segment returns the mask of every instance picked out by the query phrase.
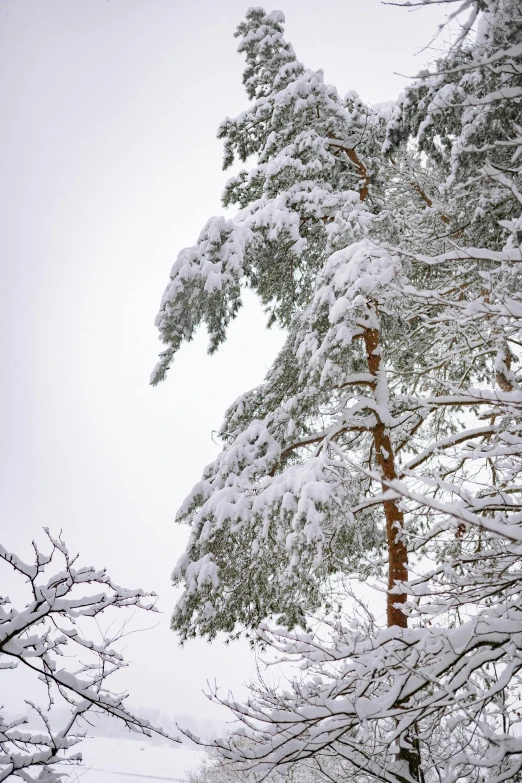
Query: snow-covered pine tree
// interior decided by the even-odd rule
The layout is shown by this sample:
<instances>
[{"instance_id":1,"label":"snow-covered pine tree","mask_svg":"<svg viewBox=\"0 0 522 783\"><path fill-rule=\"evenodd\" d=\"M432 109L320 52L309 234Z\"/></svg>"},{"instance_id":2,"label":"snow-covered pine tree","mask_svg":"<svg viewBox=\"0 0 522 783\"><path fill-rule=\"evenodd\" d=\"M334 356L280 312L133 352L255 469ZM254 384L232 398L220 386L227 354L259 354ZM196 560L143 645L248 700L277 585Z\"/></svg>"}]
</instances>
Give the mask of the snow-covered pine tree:
<instances>
[{"instance_id":1,"label":"snow-covered pine tree","mask_svg":"<svg viewBox=\"0 0 522 783\"><path fill-rule=\"evenodd\" d=\"M315 675L282 694L261 688L251 706L230 705L247 721L259 718L267 728L250 760L275 765L334 754L346 762L344 773L391 781L477 779L489 769L491 781L514 779L522 758L515 732L520 611L515 598L520 562L520 394L514 369L521 323L519 217L518 125L506 140L499 107L510 78L506 119L511 119L520 81L520 52L502 30L520 29L513 2L463 3L482 12L481 29L491 31L471 44L464 39L397 104L383 140L383 108L368 109L352 94L344 108L332 90L303 70L282 38L281 15L253 9L240 31L248 65L244 81L256 102L250 111L222 125L229 163L233 153L259 155L257 167L230 182L224 197L243 207L236 221L210 221L196 246L179 254L158 320L167 349L154 379L162 379L175 351L201 321L207 322L215 349L237 309L242 284L253 286L289 335L263 385L242 397L229 409L221 432L225 447L186 501L180 515L193 522L190 542L174 573L186 585L172 622L183 637L258 627L266 617L279 616L285 626L305 625L310 611L333 609L345 575L361 579L388 571L387 630L371 618L365 627L334 623L329 640L292 631L260 632L288 655L294 654ZM485 145L501 156L516 153L509 172L495 173L490 191L483 187L490 163ZM482 138L481 110L493 102L498 112L495 137ZM232 744L223 750L229 758L249 756ZM447 103L454 90L453 81L462 82L459 102ZM425 158L411 150L414 132ZM430 139L422 134L436 123Z\"/></svg>"},{"instance_id":2,"label":"snow-covered pine tree","mask_svg":"<svg viewBox=\"0 0 522 783\"><path fill-rule=\"evenodd\" d=\"M252 479L238 492L252 503L262 472L274 488L271 503L262 509L264 496L256 501L259 511L244 508L240 513L245 530L228 540L219 565L206 533L201 534L202 516L195 525L190 558L180 561L178 575L187 573L192 585L175 614L175 625L186 636L196 630L212 635L221 628L231 631L237 621L254 628L266 616L282 612L288 625L304 621L305 612L324 603L322 589L346 558L357 561L359 547L353 547L353 531L339 529L338 503L347 499L341 484L331 498L317 497L299 523L288 503L312 487L305 473L294 479L296 457L317 472L312 483L320 494L331 493L330 466L307 462L307 444L320 442L316 434L318 405L338 405L336 384L297 390L305 382L295 358L295 314L310 304L315 278L333 252L361 239L358 255L372 263L373 245L363 243L371 222L376 222L375 232L398 240L400 225L397 217L384 209L383 169L392 168L379 153L392 104L369 109L351 92L343 104L334 88L324 85L321 72L306 71L282 36L282 13L251 9L238 31L247 60L244 82L255 105L234 120L226 119L218 134L225 139L225 167L236 153L243 159L257 152L258 162L254 169L228 181L224 196L225 204L236 203L243 208L235 220L210 219L196 246L183 251L174 265L158 319L161 336L168 346L153 376L153 383L162 379L182 339L189 339L198 323L205 320L211 335L211 351L223 340L227 322L238 310L242 283L258 292L273 318L290 330L290 337L265 386L240 399L229 412L221 436L233 447L222 452L228 464L210 466L208 475L215 479L203 490L218 500L231 472L241 478L237 461ZM377 350L375 327L366 330L365 357L355 359L367 373L355 372L356 388L372 387L378 361L374 352L370 371L367 354ZM393 523L401 517L394 500L386 500L390 545L397 547L396 567L405 580L405 546L393 536ZM378 459L385 452L391 454L385 466L390 478L395 476L391 446L382 421L378 426ZM228 536L240 521L233 517L244 501L234 507L225 531L210 511L211 538ZM255 528L276 513L287 520L278 527L276 544L272 541L274 533L259 535ZM371 521L360 539L372 547L382 544L382 532ZM203 496L198 485L184 510L191 515ZM355 422L340 433L367 432L367 422ZM253 557L259 568L249 568L250 578L245 581L244 563ZM276 438L278 454L267 452L266 437ZM336 549L327 557L330 536L337 536ZM289 542L297 528L304 528L293 546ZM316 512L324 518L323 533L317 526ZM287 493L280 475L295 485ZM242 584L232 603L230 587ZM399 611L391 621L405 623L405 616ZM208 592L213 581L217 589L210 603ZM400 167L395 167L393 177L400 182ZM394 263L383 255L383 266ZM351 491L365 495L359 485ZM299 570L291 562L300 558ZM219 568L219 585L214 575ZM388 613L395 613L392 601Z\"/></svg>"},{"instance_id":3,"label":"snow-covered pine tree","mask_svg":"<svg viewBox=\"0 0 522 783\"><path fill-rule=\"evenodd\" d=\"M346 762L345 775L391 781L490 781L520 780L522 767L520 668L522 657L520 578L522 531L522 395L515 370L522 343L520 109L522 94L522 21L518 3L495 0L460 4L459 11L473 11L464 33L478 20L476 38L459 40L431 74L426 72L398 103L390 125L385 151L393 157L403 153L413 134L444 182L438 194L418 193L429 209L413 218L411 203L403 212L412 230L394 251L397 271L379 293L378 310L389 328L400 311L393 294L401 291L400 307L411 328L406 340L395 347L392 338L401 339L400 329L380 329L392 417L390 429L395 452L412 452L398 469L399 479L383 480L389 497L400 497L413 575L406 589L410 629L381 628L370 615L366 624L332 623L329 637L284 630L260 632L286 659L294 657L307 674L284 692L261 685L248 705L229 704L248 727L258 725L256 750L249 754L252 764L267 768L312 757L326 768L332 754ZM339 254L332 255L318 280L312 303L299 318L296 345L312 344L307 366L320 351L324 376L337 372L341 325L355 331L343 312L355 309L355 291L350 288L350 260L359 244L345 250L345 261L338 264L338 285L329 269ZM357 460L357 451L340 443L336 429L328 431L330 453L335 445L339 463L352 465L377 484L382 475L370 461ZM399 414L413 426L405 443L397 442ZM231 741L222 751L229 758L246 758ZM379 501L368 482L367 502ZM308 317L324 307L324 319ZM396 753L401 744L413 753Z\"/></svg>"}]
</instances>

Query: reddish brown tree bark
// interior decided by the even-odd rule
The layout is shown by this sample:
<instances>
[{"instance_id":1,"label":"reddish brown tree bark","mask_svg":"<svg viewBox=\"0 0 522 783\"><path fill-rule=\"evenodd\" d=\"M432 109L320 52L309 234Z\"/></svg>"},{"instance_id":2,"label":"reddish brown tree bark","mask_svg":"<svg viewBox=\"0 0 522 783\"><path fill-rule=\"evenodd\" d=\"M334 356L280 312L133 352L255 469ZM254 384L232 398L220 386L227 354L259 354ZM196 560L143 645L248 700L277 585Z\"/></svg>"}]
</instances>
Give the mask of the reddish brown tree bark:
<instances>
[{"instance_id":1,"label":"reddish brown tree bark","mask_svg":"<svg viewBox=\"0 0 522 783\"><path fill-rule=\"evenodd\" d=\"M383 502L386 522L388 561L387 627L397 626L401 628L408 628L407 617L402 610L402 605L408 600L405 592L397 593L391 592L397 583L408 581L408 556L407 547L401 535L404 528L404 515L395 499L388 499ZM377 463L380 469L383 480L382 488L384 492L388 489L388 482L397 478L394 453L387 427L376 411L376 423L372 430ZM412 779L424 783L424 776L421 765L420 745L417 736L406 736L402 738L410 747L400 746L397 758L405 763ZM382 359L378 328L365 328L363 336L369 372L376 378L375 389L379 388ZM383 401L375 397L378 403Z\"/></svg>"},{"instance_id":2,"label":"reddish brown tree bark","mask_svg":"<svg viewBox=\"0 0 522 783\"><path fill-rule=\"evenodd\" d=\"M388 589L390 590L399 582L405 582L408 578L408 557L407 548L401 536L401 532L404 527L404 516L395 499L390 499L383 502L386 523L387 541L389 561L388 578ZM397 478L394 454L391 440L385 425L376 413L377 422L372 430L377 463L385 480L391 481ZM364 340L369 371L377 379L379 375L381 360L378 329L365 329ZM407 628L407 618L400 607L407 601L407 593L387 593L387 623L389 627L396 626ZM387 483L383 483L383 492L388 489Z\"/></svg>"}]
</instances>

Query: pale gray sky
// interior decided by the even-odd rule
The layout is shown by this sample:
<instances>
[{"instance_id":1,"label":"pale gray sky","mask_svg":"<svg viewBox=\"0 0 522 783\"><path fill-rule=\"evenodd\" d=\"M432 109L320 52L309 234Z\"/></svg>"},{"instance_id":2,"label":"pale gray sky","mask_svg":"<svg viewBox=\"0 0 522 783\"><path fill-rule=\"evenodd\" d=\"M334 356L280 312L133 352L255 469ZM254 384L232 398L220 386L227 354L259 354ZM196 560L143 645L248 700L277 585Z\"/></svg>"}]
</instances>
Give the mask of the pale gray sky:
<instances>
[{"instance_id":1,"label":"pale gray sky","mask_svg":"<svg viewBox=\"0 0 522 783\"><path fill-rule=\"evenodd\" d=\"M239 691L254 666L247 645L195 642L181 650L167 625L174 598L169 576L187 534L172 523L175 510L216 451L209 434L219 426L225 407L241 392L260 382L280 343L280 334L264 331L262 313L252 297L231 330L229 342L212 358L206 357L204 333L182 351L165 384L154 390L147 384L159 347L153 322L177 250L193 242L208 217L221 211L219 197L227 175L221 171L221 143L215 139L218 122L248 106L241 84L242 60L232 33L246 11L245 1L180 0L0 0L0 43L1 143L0 218L3 249L0 316L1 386L1 483L2 543L28 556L30 542L44 525L63 534L70 547L81 551L84 564L105 565L120 584L157 590L164 613L160 627L130 639L127 653L134 663L125 676L133 701L177 713L216 717L217 711L201 694L208 678ZM392 72L415 74L431 55L414 53L428 43L442 16L439 8L414 12L379 4L378 0L280 0L287 20L287 36L305 65L322 69L341 94L355 88L366 102L395 99L406 81Z\"/></svg>"}]
</instances>

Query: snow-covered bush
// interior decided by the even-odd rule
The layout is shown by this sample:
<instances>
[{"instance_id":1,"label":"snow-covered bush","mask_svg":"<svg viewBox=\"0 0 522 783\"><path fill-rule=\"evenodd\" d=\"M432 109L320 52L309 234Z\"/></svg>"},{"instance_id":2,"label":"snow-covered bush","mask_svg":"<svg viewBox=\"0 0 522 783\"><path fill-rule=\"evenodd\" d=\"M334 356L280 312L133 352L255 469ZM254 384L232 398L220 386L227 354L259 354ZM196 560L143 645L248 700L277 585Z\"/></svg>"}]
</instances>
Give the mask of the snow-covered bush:
<instances>
[{"instance_id":1,"label":"snow-covered bush","mask_svg":"<svg viewBox=\"0 0 522 783\"><path fill-rule=\"evenodd\" d=\"M259 777L256 773L250 770L248 764L244 762L232 762L224 759L217 748L209 747L201 764L189 774L188 783L256 783ZM286 768L278 767L269 772L265 779L269 783L323 783L327 778L321 771L320 765L313 758L295 765L290 765ZM329 761L328 770L329 774L340 772L340 767L336 759L332 756ZM244 738L238 741L240 746L245 750L253 744Z\"/></svg>"}]
</instances>

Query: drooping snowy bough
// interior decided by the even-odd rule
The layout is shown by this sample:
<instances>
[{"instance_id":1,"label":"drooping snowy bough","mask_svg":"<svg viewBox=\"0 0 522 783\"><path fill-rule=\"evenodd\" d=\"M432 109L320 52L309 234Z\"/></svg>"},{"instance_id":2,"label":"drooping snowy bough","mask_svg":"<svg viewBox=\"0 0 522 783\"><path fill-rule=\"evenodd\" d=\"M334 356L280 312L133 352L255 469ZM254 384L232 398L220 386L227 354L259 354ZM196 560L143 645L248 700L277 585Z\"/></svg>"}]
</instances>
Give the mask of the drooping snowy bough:
<instances>
[{"instance_id":1,"label":"drooping snowy bough","mask_svg":"<svg viewBox=\"0 0 522 783\"><path fill-rule=\"evenodd\" d=\"M185 587L174 613L173 627L185 638L247 629L301 666L302 673L284 691L259 684L247 706L228 702L255 741L221 743L225 758L243 760L259 773L312 758L334 780L437 781L517 780L522 770L519 675L522 658L522 394L518 365L522 340L522 18L515 0L465 0L455 12L472 11L460 37L429 73L424 71L395 104L367 108L353 92L343 102L318 72L306 71L282 36L282 15L252 8L238 31L247 60L244 81L254 106L221 126L227 166L234 156L258 155L258 165L228 183L223 199L242 208L235 221L210 221L196 246L179 254L157 320L167 348L153 380L161 380L181 342L203 321L210 330L212 351L224 337L227 323L237 313L243 285L258 291L272 318L288 330L286 343L261 386L242 396L228 410L220 432L225 447L186 500L178 516L192 525L189 542L173 573ZM370 614L345 616L347 591L357 593L357 582L384 579L386 624ZM322 619L312 632L311 614Z\"/></svg>"},{"instance_id":2,"label":"drooping snowy bough","mask_svg":"<svg viewBox=\"0 0 522 783\"><path fill-rule=\"evenodd\" d=\"M42 783L59 783L69 776L64 768L82 763L82 756L77 747L88 731L92 718L97 714L109 715L123 722L130 731L147 736L156 734L175 741L179 740L137 716L126 707L127 693L111 691L109 679L128 665L118 650L118 642L126 633L129 607L155 612L156 595L120 587L113 582L105 571L78 565L76 556L71 556L63 541L52 537L46 530L51 549L47 555L34 544L34 562L29 564L0 546L0 560L28 584L29 601L17 610L6 596L0 597L0 679L3 694L14 693L8 682L12 669L21 668L34 682L31 689L32 696L15 715L0 714L0 781L11 779ZM57 728L52 711L53 705L60 708L61 725ZM125 613L121 618L109 617L115 610ZM68 710L68 717L63 720L63 706ZM58 560L62 561L59 567L50 572Z\"/></svg>"}]
</instances>

